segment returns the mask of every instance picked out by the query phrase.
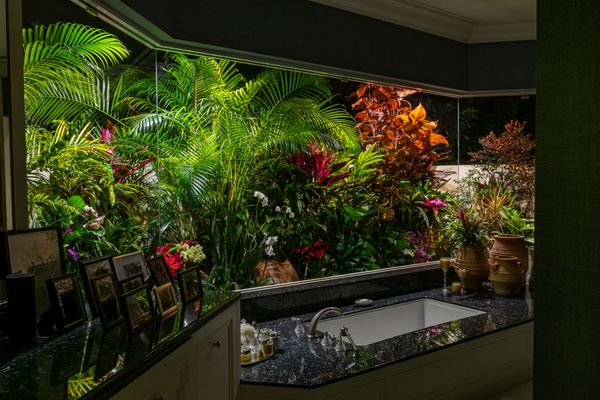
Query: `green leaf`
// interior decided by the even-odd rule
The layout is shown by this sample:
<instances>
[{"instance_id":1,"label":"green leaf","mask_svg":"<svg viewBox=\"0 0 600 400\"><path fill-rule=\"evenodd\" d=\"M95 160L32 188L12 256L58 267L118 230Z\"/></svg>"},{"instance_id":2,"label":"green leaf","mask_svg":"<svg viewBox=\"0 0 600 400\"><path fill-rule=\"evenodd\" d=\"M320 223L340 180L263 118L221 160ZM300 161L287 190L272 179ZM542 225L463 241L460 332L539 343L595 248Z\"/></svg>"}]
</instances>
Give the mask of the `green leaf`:
<instances>
[{"instance_id":1,"label":"green leaf","mask_svg":"<svg viewBox=\"0 0 600 400\"><path fill-rule=\"evenodd\" d=\"M68 200L69 205L76 209L77 211L81 211L84 207L86 204L82 197L78 195L72 195Z\"/></svg>"}]
</instances>

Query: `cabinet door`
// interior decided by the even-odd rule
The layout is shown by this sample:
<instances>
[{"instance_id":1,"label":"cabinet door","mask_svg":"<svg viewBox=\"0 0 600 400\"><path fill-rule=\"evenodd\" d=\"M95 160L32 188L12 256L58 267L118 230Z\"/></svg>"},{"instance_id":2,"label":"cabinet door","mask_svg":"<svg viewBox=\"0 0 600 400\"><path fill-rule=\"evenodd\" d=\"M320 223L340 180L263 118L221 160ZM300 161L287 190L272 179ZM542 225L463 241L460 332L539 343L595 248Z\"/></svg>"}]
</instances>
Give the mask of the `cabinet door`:
<instances>
[{"instance_id":1,"label":"cabinet door","mask_svg":"<svg viewBox=\"0 0 600 400\"><path fill-rule=\"evenodd\" d=\"M233 353L232 344L232 326L229 322L227 325L223 326L212 335L204 338L198 341L195 350L197 367L195 373L197 399L224 400L234 400L232 357Z\"/></svg>"},{"instance_id":2,"label":"cabinet door","mask_svg":"<svg viewBox=\"0 0 600 400\"><path fill-rule=\"evenodd\" d=\"M185 345L158 363L110 399L114 400L188 400L187 389L189 364L189 360L186 354L191 348L191 346Z\"/></svg>"}]
</instances>

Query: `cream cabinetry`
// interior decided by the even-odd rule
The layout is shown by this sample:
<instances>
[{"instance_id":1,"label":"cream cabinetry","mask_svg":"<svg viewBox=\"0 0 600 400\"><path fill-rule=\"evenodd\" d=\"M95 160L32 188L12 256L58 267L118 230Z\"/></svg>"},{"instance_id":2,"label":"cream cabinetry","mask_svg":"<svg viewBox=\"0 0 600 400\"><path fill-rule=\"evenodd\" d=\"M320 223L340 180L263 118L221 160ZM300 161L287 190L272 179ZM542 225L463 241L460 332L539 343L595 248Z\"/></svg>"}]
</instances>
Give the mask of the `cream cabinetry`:
<instances>
[{"instance_id":1,"label":"cream cabinetry","mask_svg":"<svg viewBox=\"0 0 600 400\"><path fill-rule=\"evenodd\" d=\"M214 316L202 326L183 344L111 398L113 400L235 400L238 392L240 376L239 349L239 318L240 312L239 299Z\"/></svg>"}]
</instances>

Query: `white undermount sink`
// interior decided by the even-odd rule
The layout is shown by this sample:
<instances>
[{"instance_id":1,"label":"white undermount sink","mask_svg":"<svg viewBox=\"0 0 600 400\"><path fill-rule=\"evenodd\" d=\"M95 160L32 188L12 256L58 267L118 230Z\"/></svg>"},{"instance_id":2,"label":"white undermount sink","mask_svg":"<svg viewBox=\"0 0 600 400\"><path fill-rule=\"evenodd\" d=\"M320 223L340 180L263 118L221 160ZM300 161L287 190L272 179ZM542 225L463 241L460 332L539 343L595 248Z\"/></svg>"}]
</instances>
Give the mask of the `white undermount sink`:
<instances>
[{"instance_id":1,"label":"white undermount sink","mask_svg":"<svg viewBox=\"0 0 600 400\"><path fill-rule=\"evenodd\" d=\"M321 332L329 331L336 335L342 327L347 327L356 345L360 346L374 343L410 332L452 321L479 315L486 312L466 307L426 298L384 307L371 309L360 312L324 319L318 322L317 330Z\"/></svg>"}]
</instances>

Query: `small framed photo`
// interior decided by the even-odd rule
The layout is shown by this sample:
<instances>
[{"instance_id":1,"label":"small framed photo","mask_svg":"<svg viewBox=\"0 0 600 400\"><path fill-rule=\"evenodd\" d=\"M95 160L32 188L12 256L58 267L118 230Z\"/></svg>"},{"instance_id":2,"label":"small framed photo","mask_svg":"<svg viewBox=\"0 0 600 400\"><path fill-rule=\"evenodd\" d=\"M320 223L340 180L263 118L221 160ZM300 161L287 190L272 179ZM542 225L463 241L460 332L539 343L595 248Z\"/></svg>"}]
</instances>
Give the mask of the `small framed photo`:
<instances>
[{"instance_id":1,"label":"small framed photo","mask_svg":"<svg viewBox=\"0 0 600 400\"><path fill-rule=\"evenodd\" d=\"M97 305L100 318L102 323L105 328L118 324L124 320L124 314L120 303L116 285L115 275L110 271L109 273L95 277L90 280L95 301Z\"/></svg>"},{"instance_id":2,"label":"small framed photo","mask_svg":"<svg viewBox=\"0 0 600 400\"><path fill-rule=\"evenodd\" d=\"M161 286L167 283L170 283L171 281L167 266L163 257L161 253L152 257L146 260L148 267L156 285L157 286Z\"/></svg>"},{"instance_id":3,"label":"small framed photo","mask_svg":"<svg viewBox=\"0 0 600 400\"><path fill-rule=\"evenodd\" d=\"M159 312L161 316L165 316L177 311L178 307L174 289L172 283L167 283L154 289L157 301Z\"/></svg>"},{"instance_id":4,"label":"small framed photo","mask_svg":"<svg viewBox=\"0 0 600 400\"><path fill-rule=\"evenodd\" d=\"M144 286L147 285L144 283L143 274L139 273L123 280L118 282L121 294L124 294Z\"/></svg>"},{"instance_id":5,"label":"small framed photo","mask_svg":"<svg viewBox=\"0 0 600 400\"><path fill-rule=\"evenodd\" d=\"M76 273L70 273L46 281L47 287L53 310L58 330L63 332L84 322L87 318L81 296L81 292L77 282Z\"/></svg>"},{"instance_id":6,"label":"small framed photo","mask_svg":"<svg viewBox=\"0 0 600 400\"><path fill-rule=\"evenodd\" d=\"M36 229L8 231L4 233L7 269L9 273L31 273L35 275L35 287L36 319L39 320L42 314L46 312L51 306L46 284L47 279L55 278L65 273L60 227L54 226Z\"/></svg>"},{"instance_id":7,"label":"small framed photo","mask_svg":"<svg viewBox=\"0 0 600 400\"><path fill-rule=\"evenodd\" d=\"M178 279L182 302L183 304L187 304L196 300L202 297L203 291L201 282L200 267L193 267L179 272L177 277Z\"/></svg>"},{"instance_id":8,"label":"small framed photo","mask_svg":"<svg viewBox=\"0 0 600 400\"><path fill-rule=\"evenodd\" d=\"M150 273L141 252L133 252L115 257L113 257L113 260L115 268L115 273L118 281L121 281L131 277L137 274L142 273L145 282L150 278Z\"/></svg>"},{"instance_id":9,"label":"small framed photo","mask_svg":"<svg viewBox=\"0 0 600 400\"><path fill-rule=\"evenodd\" d=\"M107 255L102 257L92 259L80 260L79 263L80 274L92 316L95 317L99 316L98 306L96 303L96 299L92 288L91 281L92 279L114 272L114 267L111 256Z\"/></svg>"},{"instance_id":10,"label":"small framed photo","mask_svg":"<svg viewBox=\"0 0 600 400\"><path fill-rule=\"evenodd\" d=\"M127 316L128 327L131 332L136 332L148 325L153 321L154 317L153 307L150 292L147 287L143 287L127 293L121 296L125 310L126 318Z\"/></svg>"}]
</instances>

